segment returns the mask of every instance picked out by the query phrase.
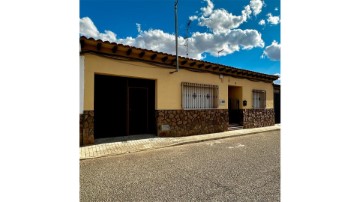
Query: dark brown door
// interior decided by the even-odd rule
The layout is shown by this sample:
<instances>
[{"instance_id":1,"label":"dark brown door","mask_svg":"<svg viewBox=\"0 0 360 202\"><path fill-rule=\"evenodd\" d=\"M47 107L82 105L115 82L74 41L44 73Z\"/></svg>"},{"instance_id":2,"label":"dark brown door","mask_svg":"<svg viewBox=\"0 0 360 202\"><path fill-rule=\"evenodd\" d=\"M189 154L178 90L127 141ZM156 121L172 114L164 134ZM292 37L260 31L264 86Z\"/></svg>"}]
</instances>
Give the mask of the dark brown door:
<instances>
[{"instance_id":1,"label":"dark brown door","mask_svg":"<svg viewBox=\"0 0 360 202\"><path fill-rule=\"evenodd\" d=\"M144 87L129 87L129 134L144 134L149 132L149 108L148 110L149 103L148 88Z\"/></svg>"}]
</instances>

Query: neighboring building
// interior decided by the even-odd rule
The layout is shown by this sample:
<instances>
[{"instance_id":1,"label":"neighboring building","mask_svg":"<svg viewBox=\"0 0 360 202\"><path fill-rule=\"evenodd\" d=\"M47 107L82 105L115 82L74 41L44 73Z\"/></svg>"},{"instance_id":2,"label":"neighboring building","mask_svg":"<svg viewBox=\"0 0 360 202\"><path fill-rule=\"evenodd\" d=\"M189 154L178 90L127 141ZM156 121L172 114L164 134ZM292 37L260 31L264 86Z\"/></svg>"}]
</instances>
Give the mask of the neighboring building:
<instances>
[{"instance_id":1,"label":"neighboring building","mask_svg":"<svg viewBox=\"0 0 360 202\"><path fill-rule=\"evenodd\" d=\"M180 70L175 72L176 56L167 54L89 38L80 37L80 66L81 85L80 106L80 142L82 146L94 143L93 139L138 134L156 134L163 137L183 136L219 132L228 130L229 123L234 123L247 128L270 126L275 124L273 81L279 77L193 59L179 57Z\"/></svg>"}]
</instances>

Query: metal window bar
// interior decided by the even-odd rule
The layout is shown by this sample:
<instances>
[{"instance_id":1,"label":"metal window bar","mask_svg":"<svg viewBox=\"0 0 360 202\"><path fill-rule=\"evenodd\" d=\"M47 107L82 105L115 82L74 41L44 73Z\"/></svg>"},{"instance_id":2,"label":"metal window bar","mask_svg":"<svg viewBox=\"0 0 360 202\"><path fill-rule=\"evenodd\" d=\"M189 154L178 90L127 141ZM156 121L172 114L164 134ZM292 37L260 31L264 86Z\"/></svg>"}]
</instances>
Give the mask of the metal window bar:
<instances>
[{"instance_id":1,"label":"metal window bar","mask_svg":"<svg viewBox=\"0 0 360 202\"><path fill-rule=\"evenodd\" d=\"M183 82L181 85L182 87L182 107L185 109L200 109L213 108L217 108L218 106L217 100L218 90L218 86L215 85L199 84Z\"/></svg>"},{"instance_id":2,"label":"metal window bar","mask_svg":"<svg viewBox=\"0 0 360 202\"><path fill-rule=\"evenodd\" d=\"M262 90L253 90L253 107L254 109L258 109L262 108L260 109L266 108L266 91Z\"/></svg>"}]
</instances>

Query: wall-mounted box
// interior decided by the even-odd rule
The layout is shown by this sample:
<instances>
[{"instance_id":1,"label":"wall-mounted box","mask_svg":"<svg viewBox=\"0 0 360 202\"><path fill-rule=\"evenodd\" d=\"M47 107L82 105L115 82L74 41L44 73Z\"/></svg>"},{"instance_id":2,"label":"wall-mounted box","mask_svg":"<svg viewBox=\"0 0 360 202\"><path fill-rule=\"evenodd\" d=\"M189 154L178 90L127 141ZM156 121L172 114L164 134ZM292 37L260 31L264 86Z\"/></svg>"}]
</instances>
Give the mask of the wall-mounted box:
<instances>
[{"instance_id":1,"label":"wall-mounted box","mask_svg":"<svg viewBox=\"0 0 360 202\"><path fill-rule=\"evenodd\" d=\"M169 131L170 130L170 126L168 125L160 125L160 131Z\"/></svg>"}]
</instances>

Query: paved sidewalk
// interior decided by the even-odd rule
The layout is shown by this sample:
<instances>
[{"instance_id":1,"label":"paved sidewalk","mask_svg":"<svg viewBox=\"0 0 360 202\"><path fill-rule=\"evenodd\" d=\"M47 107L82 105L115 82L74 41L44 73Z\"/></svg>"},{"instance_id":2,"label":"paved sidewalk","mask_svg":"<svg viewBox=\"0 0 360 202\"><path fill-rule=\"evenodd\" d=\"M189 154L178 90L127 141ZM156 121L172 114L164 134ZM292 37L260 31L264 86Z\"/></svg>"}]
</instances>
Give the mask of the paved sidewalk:
<instances>
[{"instance_id":1,"label":"paved sidewalk","mask_svg":"<svg viewBox=\"0 0 360 202\"><path fill-rule=\"evenodd\" d=\"M142 137L137 136L135 140L132 140L128 137L115 138L102 140L97 141L95 145L80 147L80 160L116 155L135 152L147 150L151 149L155 149L184 144L219 139L244 135L268 131L276 130L280 130L280 124L275 124L277 125L266 127L247 129L242 129L217 133L198 135L182 137L159 137L151 135L145 135ZM138 138L144 138L142 139L137 139Z\"/></svg>"}]
</instances>

